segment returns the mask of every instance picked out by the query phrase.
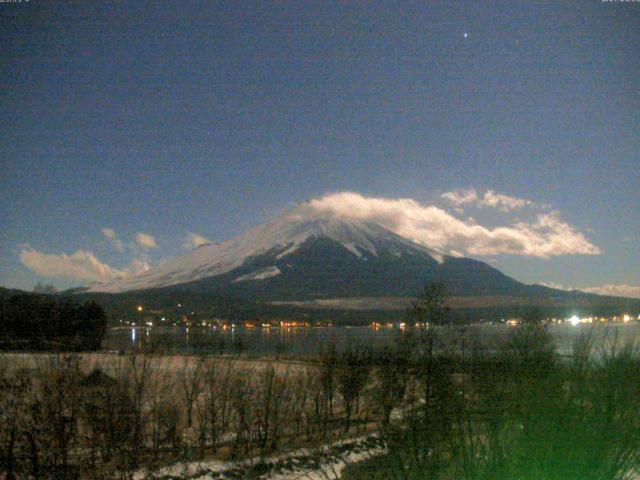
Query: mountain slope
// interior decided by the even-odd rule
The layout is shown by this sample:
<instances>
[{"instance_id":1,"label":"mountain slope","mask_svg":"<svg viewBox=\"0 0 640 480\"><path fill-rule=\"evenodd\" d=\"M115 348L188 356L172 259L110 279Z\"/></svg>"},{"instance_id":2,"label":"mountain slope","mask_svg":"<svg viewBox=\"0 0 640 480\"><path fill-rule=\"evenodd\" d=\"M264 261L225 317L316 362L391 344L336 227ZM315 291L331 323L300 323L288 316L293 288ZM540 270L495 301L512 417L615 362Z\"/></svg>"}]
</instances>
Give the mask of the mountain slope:
<instances>
[{"instance_id":1,"label":"mountain slope","mask_svg":"<svg viewBox=\"0 0 640 480\"><path fill-rule=\"evenodd\" d=\"M337 241L324 237L313 237L301 244L295 251L283 256L274 251L250 258L240 267L224 274L171 287L185 291L226 293L235 297L263 300L290 300L343 297L415 296L428 281L440 281L446 284L448 292L453 295L516 295L524 292L527 287L483 263L472 260L442 256L436 260L424 251L408 248L400 253L394 244L378 244L375 255L367 251L361 251L356 255Z\"/></svg>"},{"instance_id":2,"label":"mountain slope","mask_svg":"<svg viewBox=\"0 0 640 480\"><path fill-rule=\"evenodd\" d=\"M301 206L278 217L267 224L251 230L241 237L216 245L205 245L133 278L92 286L90 291L115 293L124 291L166 287L199 281L207 278L224 276L224 283L236 283L274 278L282 273L275 264L287 265L281 261L290 257L304 247L308 253L310 242L320 239L330 241L342 251L346 251L350 261L358 260L358 264L363 265L370 258L376 258L382 253L398 256L409 255L422 258L436 264L444 261L444 256L423 246L414 243L373 222L340 219L334 216L310 216ZM235 276L229 277L230 272L234 272Z\"/></svg>"},{"instance_id":3,"label":"mountain slope","mask_svg":"<svg viewBox=\"0 0 640 480\"><path fill-rule=\"evenodd\" d=\"M342 218L332 214L317 214L303 204L250 231L238 238L217 245L207 244L135 277L91 287L88 293L116 293L154 290L165 295L176 293L214 296L265 302L365 297L415 297L427 282L438 281L445 284L448 295L462 297L567 297L567 292L522 284L485 263L470 259L447 256L405 238L374 222Z\"/></svg>"}]
</instances>

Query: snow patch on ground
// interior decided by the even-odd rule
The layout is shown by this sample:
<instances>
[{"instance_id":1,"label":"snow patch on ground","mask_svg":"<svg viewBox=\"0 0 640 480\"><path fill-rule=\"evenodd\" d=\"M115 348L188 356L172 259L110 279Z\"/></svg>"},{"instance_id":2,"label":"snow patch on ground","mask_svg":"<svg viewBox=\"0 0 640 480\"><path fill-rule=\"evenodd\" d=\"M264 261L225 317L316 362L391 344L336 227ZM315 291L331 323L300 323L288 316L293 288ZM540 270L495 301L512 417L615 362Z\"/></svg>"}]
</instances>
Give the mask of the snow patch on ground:
<instances>
[{"instance_id":1,"label":"snow patch on ground","mask_svg":"<svg viewBox=\"0 0 640 480\"><path fill-rule=\"evenodd\" d=\"M211 461L180 463L166 467L154 472L140 471L133 476L134 480L144 480L148 478L171 478L189 480L236 479L249 477L264 480L329 480L338 479L346 466L383 454L387 451L376 434L338 442L315 449L302 449L261 459L255 458L237 462Z\"/></svg>"}]
</instances>

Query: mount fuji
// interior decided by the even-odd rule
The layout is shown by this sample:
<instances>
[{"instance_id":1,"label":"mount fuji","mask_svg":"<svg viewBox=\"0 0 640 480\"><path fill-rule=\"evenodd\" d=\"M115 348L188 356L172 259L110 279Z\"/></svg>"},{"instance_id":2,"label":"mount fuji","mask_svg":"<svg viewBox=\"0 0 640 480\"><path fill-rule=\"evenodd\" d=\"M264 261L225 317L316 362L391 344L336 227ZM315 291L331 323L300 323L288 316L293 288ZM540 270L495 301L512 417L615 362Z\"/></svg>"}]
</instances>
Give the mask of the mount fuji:
<instances>
[{"instance_id":1,"label":"mount fuji","mask_svg":"<svg viewBox=\"0 0 640 480\"><path fill-rule=\"evenodd\" d=\"M448 256L399 235L375 222L342 217L332 213L316 213L305 203L278 216L268 223L253 229L238 238L219 244L207 244L134 277L95 285L88 292L118 293L154 289L163 289L222 294L267 301L326 299L338 297L384 297L415 296L426 282L439 281L445 284L449 294L460 296L485 295L523 295L530 287L508 277L485 263L471 259Z\"/></svg>"},{"instance_id":2,"label":"mount fuji","mask_svg":"<svg viewBox=\"0 0 640 480\"><path fill-rule=\"evenodd\" d=\"M375 222L315 209L310 203L303 203L239 237L219 244L206 244L136 276L95 285L87 289L77 289L74 294L101 302L114 319L129 316L143 303L148 311L172 311L176 306L189 305L189 309L224 318L286 317L329 318L350 322L370 321L372 315L379 315L381 319L400 318L412 299L420 293L425 284L434 281L443 283L450 306L468 318L503 318L533 304L554 315L572 315L576 312L606 314L630 311L640 313L640 301L627 298L602 296L575 291L564 291L540 285L527 285L507 276L484 262L446 255L402 236Z\"/></svg>"}]
</instances>

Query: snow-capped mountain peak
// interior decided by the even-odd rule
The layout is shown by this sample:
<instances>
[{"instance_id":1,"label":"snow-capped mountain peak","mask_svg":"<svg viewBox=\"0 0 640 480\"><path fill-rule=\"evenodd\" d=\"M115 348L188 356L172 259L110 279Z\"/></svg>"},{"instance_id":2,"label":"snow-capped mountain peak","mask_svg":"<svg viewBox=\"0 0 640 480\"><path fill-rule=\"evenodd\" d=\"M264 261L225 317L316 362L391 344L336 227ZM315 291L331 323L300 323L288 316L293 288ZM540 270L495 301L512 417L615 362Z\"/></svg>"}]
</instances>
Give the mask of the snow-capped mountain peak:
<instances>
[{"instance_id":1,"label":"snow-capped mountain peak","mask_svg":"<svg viewBox=\"0 0 640 480\"><path fill-rule=\"evenodd\" d=\"M358 258L365 260L364 254L377 256L381 247L397 256L420 253L428 255L439 263L443 262L444 258L441 254L400 236L374 222L345 218L326 213L319 214L310 209L308 204L303 204L278 216L268 223L250 230L240 237L218 244L203 245L186 254L166 262L144 273L127 279L101 284L91 287L90 291L117 292L162 287L191 282L228 273L242 266L248 260L269 253L275 253L277 259L281 259L295 252L307 241L314 238L322 238L337 242ZM262 280L279 275L280 271L276 266L272 265L248 274L241 275L234 281Z\"/></svg>"}]
</instances>

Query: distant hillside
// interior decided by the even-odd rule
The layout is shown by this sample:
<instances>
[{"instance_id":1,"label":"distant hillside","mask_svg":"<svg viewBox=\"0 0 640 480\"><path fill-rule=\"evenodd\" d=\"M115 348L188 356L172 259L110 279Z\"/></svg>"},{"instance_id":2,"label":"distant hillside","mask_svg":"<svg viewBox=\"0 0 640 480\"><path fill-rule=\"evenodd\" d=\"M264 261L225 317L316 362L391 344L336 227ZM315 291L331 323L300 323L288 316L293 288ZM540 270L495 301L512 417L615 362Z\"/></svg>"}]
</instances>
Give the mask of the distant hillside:
<instances>
[{"instance_id":1,"label":"distant hillside","mask_svg":"<svg viewBox=\"0 0 640 480\"><path fill-rule=\"evenodd\" d=\"M341 297L301 301L261 301L169 288L111 294L101 293L83 293L78 296L83 300L94 300L104 306L112 322L121 319L160 319L163 315L176 320L195 312L195 318L220 318L235 321L263 318L292 318L313 321L333 321L338 324L365 324L374 321L400 321L406 319L406 308L415 297ZM516 316L532 306L537 306L544 315L566 318L575 314L609 316L623 313L640 314L640 300L620 297L606 297L580 293L563 292L558 296L464 296L453 296L448 299L453 315L461 321L494 320ZM144 306L143 314L137 311L137 306Z\"/></svg>"},{"instance_id":2,"label":"distant hillside","mask_svg":"<svg viewBox=\"0 0 640 480\"><path fill-rule=\"evenodd\" d=\"M25 291L23 290L6 288L4 287L0 287L0 299L2 299L21 294L32 294L32 292Z\"/></svg>"}]
</instances>

